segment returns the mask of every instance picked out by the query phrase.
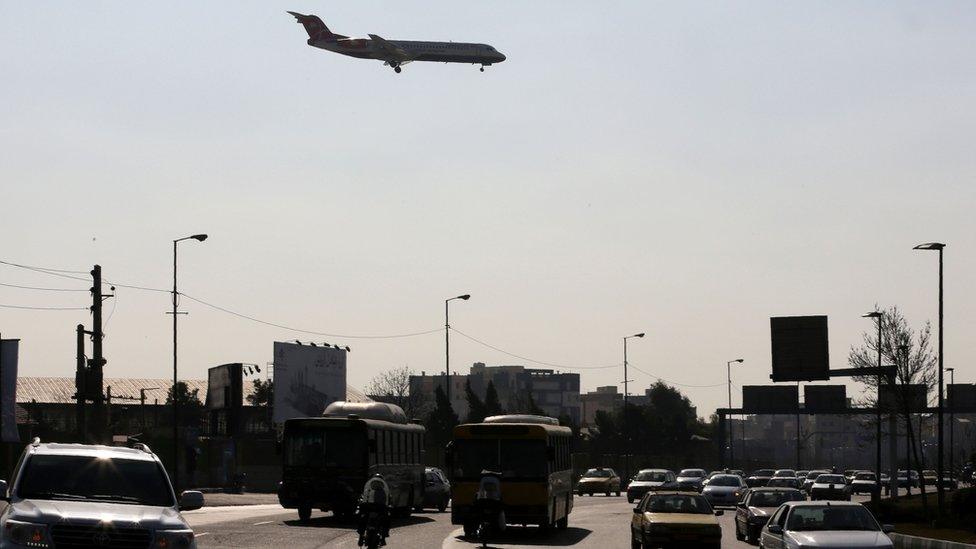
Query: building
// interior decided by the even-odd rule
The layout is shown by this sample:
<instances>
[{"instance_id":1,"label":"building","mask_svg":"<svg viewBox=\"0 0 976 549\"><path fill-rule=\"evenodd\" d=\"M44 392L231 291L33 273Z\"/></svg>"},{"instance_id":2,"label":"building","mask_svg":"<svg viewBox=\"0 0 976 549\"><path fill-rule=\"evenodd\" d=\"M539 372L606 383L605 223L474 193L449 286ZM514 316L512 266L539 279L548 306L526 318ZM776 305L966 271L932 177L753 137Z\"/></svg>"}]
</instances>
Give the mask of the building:
<instances>
[{"instance_id":1,"label":"building","mask_svg":"<svg viewBox=\"0 0 976 549\"><path fill-rule=\"evenodd\" d=\"M593 425L597 412L604 412L609 413L622 407L623 399L623 395L618 390L616 386L605 386L599 387L594 391L580 395L581 409L581 426L588 427Z\"/></svg>"},{"instance_id":2,"label":"building","mask_svg":"<svg viewBox=\"0 0 976 549\"><path fill-rule=\"evenodd\" d=\"M472 366L468 375L451 375L451 405L463 422L469 412L465 389L469 383L474 394L484 400L489 382L494 385L501 405L506 411L522 411L528 409L528 394L537 407L553 418L568 417L573 424L579 425L581 420L580 401L580 374L556 372L550 369L533 369L518 365L489 366L479 362ZM423 371L420 376L410 376L410 391L433 395L435 388L444 386L445 378L444 374L429 376Z\"/></svg>"}]
</instances>

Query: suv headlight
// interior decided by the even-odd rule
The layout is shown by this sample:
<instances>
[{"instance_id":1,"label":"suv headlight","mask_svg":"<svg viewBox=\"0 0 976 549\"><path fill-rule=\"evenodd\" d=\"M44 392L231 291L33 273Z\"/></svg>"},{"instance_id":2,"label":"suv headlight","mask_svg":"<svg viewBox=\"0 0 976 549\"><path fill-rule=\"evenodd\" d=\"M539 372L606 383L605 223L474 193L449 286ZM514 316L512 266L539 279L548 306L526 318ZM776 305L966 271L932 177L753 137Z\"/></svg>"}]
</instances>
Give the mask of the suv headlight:
<instances>
[{"instance_id":1,"label":"suv headlight","mask_svg":"<svg viewBox=\"0 0 976 549\"><path fill-rule=\"evenodd\" d=\"M25 522L13 520L7 520L3 532L3 539L19 545L34 548L48 548L52 546L48 533L48 526L44 524Z\"/></svg>"},{"instance_id":2,"label":"suv headlight","mask_svg":"<svg viewBox=\"0 0 976 549\"><path fill-rule=\"evenodd\" d=\"M186 548L191 547L194 538L194 534L192 530L160 530L156 531L155 542L153 547L160 549L169 549Z\"/></svg>"}]
</instances>

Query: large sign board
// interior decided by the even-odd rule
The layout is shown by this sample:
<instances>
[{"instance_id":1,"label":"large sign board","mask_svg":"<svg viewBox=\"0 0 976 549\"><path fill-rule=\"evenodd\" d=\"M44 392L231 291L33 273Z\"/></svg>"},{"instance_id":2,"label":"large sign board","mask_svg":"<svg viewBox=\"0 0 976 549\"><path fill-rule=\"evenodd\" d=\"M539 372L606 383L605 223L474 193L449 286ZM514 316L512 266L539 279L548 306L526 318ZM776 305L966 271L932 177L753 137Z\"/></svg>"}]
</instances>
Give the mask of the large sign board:
<instances>
[{"instance_id":1,"label":"large sign board","mask_svg":"<svg viewBox=\"0 0 976 549\"><path fill-rule=\"evenodd\" d=\"M316 417L321 415L327 404L346 399L346 350L329 347L319 347L294 343L274 342L274 407L273 420L276 424L295 417Z\"/></svg>"},{"instance_id":2,"label":"large sign board","mask_svg":"<svg viewBox=\"0 0 976 549\"><path fill-rule=\"evenodd\" d=\"M847 408L846 390L846 386L842 385L806 385L804 388L804 401L805 411L813 413L824 413L841 411Z\"/></svg>"},{"instance_id":3,"label":"large sign board","mask_svg":"<svg viewBox=\"0 0 976 549\"><path fill-rule=\"evenodd\" d=\"M948 409L956 413L971 413L976 412L976 384L947 384L948 394L947 410Z\"/></svg>"},{"instance_id":4,"label":"large sign board","mask_svg":"<svg viewBox=\"0 0 976 549\"><path fill-rule=\"evenodd\" d=\"M243 365L239 363L233 363L213 367L208 370L208 388L206 398L206 406L210 409L229 409L240 408L243 404Z\"/></svg>"},{"instance_id":5,"label":"large sign board","mask_svg":"<svg viewBox=\"0 0 976 549\"><path fill-rule=\"evenodd\" d=\"M744 413L767 414L796 413L798 409L799 399L798 387L794 386L743 386L743 409Z\"/></svg>"},{"instance_id":6,"label":"large sign board","mask_svg":"<svg viewBox=\"0 0 976 549\"><path fill-rule=\"evenodd\" d=\"M20 442L16 423L16 393L18 362L19 340L9 339L0 341L0 439L4 442Z\"/></svg>"},{"instance_id":7,"label":"large sign board","mask_svg":"<svg viewBox=\"0 0 976 549\"><path fill-rule=\"evenodd\" d=\"M793 317L770 317L772 357L772 370L771 379L775 382L820 381L829 379L829 357L827 316L797 316Z\"/></svg>"},{"instance_id":8,"label":"large sign board","mask_svg":"<svg viewBox=\"0 0 976 549\"><path fill-rule=\"evenodd\" d=\"M893 387L890 385L882 385L879 396L879 402L881 409L887 412L891 412L900 413L905 411L906 404L910 413L919 413L924 411L928 406L927 394L928 390L927 386L923 384L914 384L906 385L900 384Z\"/></svg>"}]
</instances>

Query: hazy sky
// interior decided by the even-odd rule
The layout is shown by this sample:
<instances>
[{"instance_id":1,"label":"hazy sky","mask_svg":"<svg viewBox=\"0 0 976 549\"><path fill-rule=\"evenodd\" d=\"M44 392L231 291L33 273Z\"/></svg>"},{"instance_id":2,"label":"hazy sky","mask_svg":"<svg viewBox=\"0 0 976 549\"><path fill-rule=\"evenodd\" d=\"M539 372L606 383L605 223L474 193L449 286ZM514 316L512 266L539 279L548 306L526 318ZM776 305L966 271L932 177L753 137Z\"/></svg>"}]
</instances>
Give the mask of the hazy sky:
<instances>
[{"instance_id":1,"label":"hazy sky","mask_svg":"<svg viewBox=\"0 0 976 549\"><path fill-rule=\"evenodd\" d=\"M0 260L82 271L99 262L110 281L166 288L171 282L171 241L202 231L211 239L181 244L180 288L188 294L273 322L334 334L394 334L442 327L444 298L470 291L472 300L451 305L454 327L512 353L573 367L621 363L621 337L641 330L649 336L630 345L632 365L671 381L694 385L724 384L726 359L746 358L733 374L736 384L765 382L770 371L769 316L797 314L829 314L832 367L845 367L847 351L872 324L859 316L877 304L898 304L917 325L937 317L937 254L911 251L919 241L946 241L946 366L957 366L957 381L974 382L976 312L976 4L968 2L435 2L295 2L287 3L4 2L0 22L0 170L2 201ZM361 340L303 335L242 320L185 300L180 335L182 373L200 379L213 364L271 361L273 340L309 339L349 344L350 383L361 387L384 368L405 365L430 372L443 370L443 333L403 339ZM398 76L379 62L351 59L306 46L306 33L284 10L319 14L337 34L489 42L509 58L481 74L476 66L412 63ZM106 376L167 376L171 373L169 296L121 288L107 305ZM0 309L0 334L22 338L21 375L74 375L74 325L88 322L88 313ZM84 307L88 294L0 288L0 304ZM525 363L456 336L452 340L452 365ZM0 283L62 288L88 285L0 265ZM727 399L723 386L685 389L704 416ZM616 369L583 372L584 390L623 380ZM639 393L652 379L632 372Z\"/></svg>"}]
</instances>

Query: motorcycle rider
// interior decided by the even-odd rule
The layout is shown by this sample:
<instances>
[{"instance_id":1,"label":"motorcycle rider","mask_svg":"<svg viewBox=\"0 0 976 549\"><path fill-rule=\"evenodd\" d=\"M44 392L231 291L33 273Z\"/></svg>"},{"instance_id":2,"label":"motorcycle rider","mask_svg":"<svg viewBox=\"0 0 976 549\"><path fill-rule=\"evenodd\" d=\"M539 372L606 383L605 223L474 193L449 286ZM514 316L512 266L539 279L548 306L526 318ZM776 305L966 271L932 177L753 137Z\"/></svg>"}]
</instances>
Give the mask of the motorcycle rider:
<instances>
[{"instance_id":1,"label":"motorcycle rider","mask_svg":"<svg viewBox=\"0 0 976 549\"><path fill-rule=\"evenodd\" d=\"M484 470L481 474L479 485L474 504L475 512L476 516L484 516L487 514L493 517L492 524L493 528L498 532L504 531L506 522L501 496L500 474L495 472Z\"/></svg>"},{"instance_id":2,"label":"motorcycle rider","mask_svg":"<svg viewBox=\"0 0 976 549\"><path fill-rule=\"evenodd\" d=\"M381 545L385 545L385 540L389 535L390 523L389 500L390 490L382 475L377 473L366 482L360 499L358 513L358 526L357 530L359 535L358 545L363 546L365 542L365 535L370 515L375 514L381 536Z\"/></svg>"}]
</instances>

